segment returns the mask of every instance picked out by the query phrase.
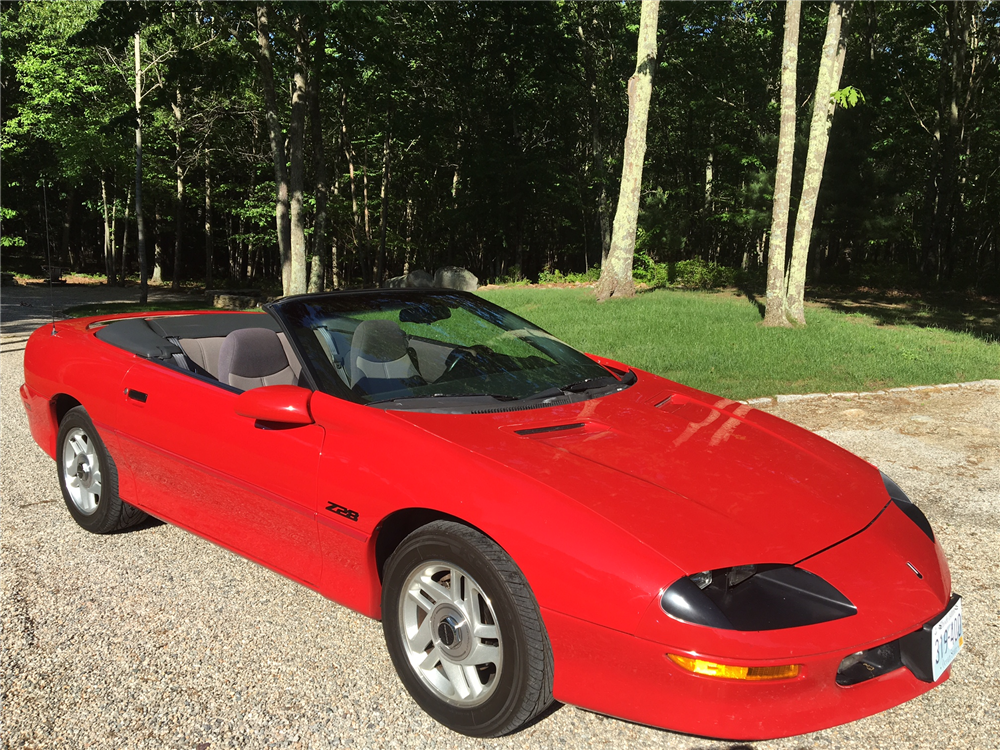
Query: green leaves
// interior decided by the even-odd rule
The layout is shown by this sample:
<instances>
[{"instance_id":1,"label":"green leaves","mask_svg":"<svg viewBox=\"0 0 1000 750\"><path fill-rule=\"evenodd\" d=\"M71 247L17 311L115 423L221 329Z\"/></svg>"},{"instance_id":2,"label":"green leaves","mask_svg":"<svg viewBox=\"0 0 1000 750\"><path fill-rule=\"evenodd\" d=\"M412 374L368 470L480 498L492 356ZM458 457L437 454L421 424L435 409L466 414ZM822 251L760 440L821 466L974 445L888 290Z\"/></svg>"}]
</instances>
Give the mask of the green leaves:
<instances>
[{"instance_id":1,"label":"green leaves","mask_svg":"<svg viewBox=\"0 0 1000 750\"><path fill-rule=\"evenodd\" d=\"M836 105L845 109L850 109L856 106L860 103L865 103L866 101L864 94L854 86L846 86L836 91L831 95L831 99Z\"/></svg>"}]
</instances>

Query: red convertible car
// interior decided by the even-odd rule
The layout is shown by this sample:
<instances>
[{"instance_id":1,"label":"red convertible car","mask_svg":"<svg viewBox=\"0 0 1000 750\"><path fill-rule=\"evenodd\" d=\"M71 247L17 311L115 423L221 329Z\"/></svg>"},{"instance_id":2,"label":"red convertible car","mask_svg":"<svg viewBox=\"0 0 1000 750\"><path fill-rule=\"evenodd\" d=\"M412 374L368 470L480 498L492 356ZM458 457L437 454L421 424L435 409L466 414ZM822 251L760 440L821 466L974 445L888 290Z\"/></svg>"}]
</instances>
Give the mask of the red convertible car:
<instances>
[{"instance_id":1,"label":"red convertible car","mask_svg":"<svg viewBox=\"0 0 1000 750\"><path fill-rule=\"evenodd\" d=\"M946 558L925 516L890 479L866 462L813 434L753 409L569 347L530 323L474 295L447 290L374 290L288 297L265 306L266 313L150 313L62 321L37 330L27 344L22 397L34 439L54 459L67 508L79 525L95 534L124 529L151 514L223 546L383 623L387 648L405 688L432 717L458 732L484 737L510 733L532 721L555 700L640 723L706 736L751 740L804 733L857 719L902 703L943 682L962 643L961 599L953 594Z\"/></svg>"}]
</instances>

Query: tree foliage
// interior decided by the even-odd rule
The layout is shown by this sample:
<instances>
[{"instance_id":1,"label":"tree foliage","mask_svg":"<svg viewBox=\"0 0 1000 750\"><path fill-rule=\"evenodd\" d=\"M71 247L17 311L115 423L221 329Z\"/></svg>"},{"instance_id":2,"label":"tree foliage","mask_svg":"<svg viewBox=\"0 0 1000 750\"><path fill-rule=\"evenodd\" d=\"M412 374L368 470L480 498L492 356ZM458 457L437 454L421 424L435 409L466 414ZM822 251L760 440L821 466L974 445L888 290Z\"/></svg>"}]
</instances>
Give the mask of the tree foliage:
<instances>
[{"instance_id":1,"label":"tree foliage","mask_svg":"<svg viewBox=\"0 0 1000 750\"><path fill-rule=\"evenodd\" d=\"M278 137L283 147L301 141L301 224L309 285L374 285L409 270L460 264L484 279L537 278L540 273L585 273L604 262L610 246L610 212L617 201L640 3L357 3L327 2L267 3ZM149 94L142 100L143 190L150 267L166 280L212 277L215 284L278 286L283 274L275 214L275 169L260 62L256 4L212 2L111 3L85 0L73 3L5 2L2 7L2 228L4 265L37 271L45 256L41 183L48 188L50 230L59 262L90 272L106 270L105 235L128 273L138 270L134 214L124 204L134 196L134 86L119 68L133 38L132 13L142 11L142 59L160 63L146 72ZM948 287L1000 294L1000 214L996 211L1000 156L1000 3L981 0L961 3L856 2L846 42L848 49L811 238L808 268L812 280L853 284ZM737 0L711 3L662 3L637 231L637 253L657 264L693 260L745 269L744 277L764 276L776 169L783 3ZM803 3L800 44L793 191L802 184L806 138L828 5ZM296 71L306 90L291 126Z\"/></svg>"}]
</instances>

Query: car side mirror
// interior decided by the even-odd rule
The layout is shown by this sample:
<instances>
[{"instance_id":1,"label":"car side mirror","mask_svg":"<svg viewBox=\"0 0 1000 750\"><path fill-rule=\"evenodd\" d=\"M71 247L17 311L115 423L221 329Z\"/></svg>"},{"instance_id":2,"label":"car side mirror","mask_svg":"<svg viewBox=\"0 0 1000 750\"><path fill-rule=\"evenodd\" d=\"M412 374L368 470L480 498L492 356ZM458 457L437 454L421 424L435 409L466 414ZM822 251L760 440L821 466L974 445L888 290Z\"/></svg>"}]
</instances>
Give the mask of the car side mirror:
<instances>
[{"instance_id":1,"label":"car side mirror","mask_svg":"<svg viewBox=\"0 0 1000 750\"><path fill-rule=\"evenodd\" d=\"M312 390L292 385L275 385L260 387L245 391L236 398L235 410L238 415L266 423L283 426L294 426L312 424L314 421L309 408L309 403L313 394Z\"/></svg>"}]
</instances>

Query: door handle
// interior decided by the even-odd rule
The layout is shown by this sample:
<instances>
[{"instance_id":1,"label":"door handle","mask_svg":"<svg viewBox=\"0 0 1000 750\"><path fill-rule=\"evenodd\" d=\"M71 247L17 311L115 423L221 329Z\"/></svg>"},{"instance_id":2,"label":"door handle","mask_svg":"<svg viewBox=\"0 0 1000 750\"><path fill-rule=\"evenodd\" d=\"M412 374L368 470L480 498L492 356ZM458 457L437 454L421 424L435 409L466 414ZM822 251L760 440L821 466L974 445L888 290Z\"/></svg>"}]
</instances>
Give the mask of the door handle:
<instances>
[{"instance_id":1,"label":"door handle","mask_svg":"<svg viewBox=\"0 0 1000 750\"><path fill-rule=\"evenodd\" d=\"M146 393L132 389L126 388L126 394L129 399L142 403L146 402L148 397Z\"/></svg>"}]
</instances>

